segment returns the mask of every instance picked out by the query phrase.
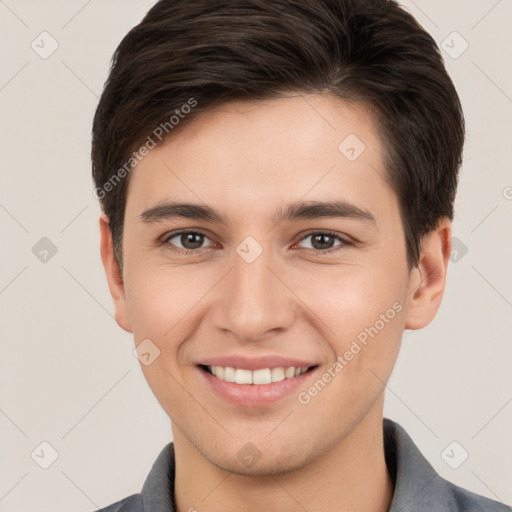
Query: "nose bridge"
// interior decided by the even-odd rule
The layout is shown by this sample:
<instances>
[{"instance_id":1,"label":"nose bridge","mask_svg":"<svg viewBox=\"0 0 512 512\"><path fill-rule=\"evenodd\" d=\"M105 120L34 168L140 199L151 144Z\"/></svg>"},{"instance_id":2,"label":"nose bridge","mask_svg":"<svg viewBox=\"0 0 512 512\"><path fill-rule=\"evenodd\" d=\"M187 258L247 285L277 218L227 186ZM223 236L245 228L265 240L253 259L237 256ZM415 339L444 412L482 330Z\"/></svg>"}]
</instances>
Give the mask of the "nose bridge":
<instances>
[{"instance_id":1,"label":"nose bridge","mask_svg":"<svg viewBox=\"0 0 512 512\"><path fill-rule=\"evenodd\" d=\"M233 267L222 289L218 306L217 327L232 331L238 338L248 341L255 340L265 335L268 331L286 328L293 321L294 313L290 294L287 289L271 269L276 266L271 251L259 249L249 241L247 246L243 242L237 249L237 253L233 255Z\"/></svg>"}]
</instances>

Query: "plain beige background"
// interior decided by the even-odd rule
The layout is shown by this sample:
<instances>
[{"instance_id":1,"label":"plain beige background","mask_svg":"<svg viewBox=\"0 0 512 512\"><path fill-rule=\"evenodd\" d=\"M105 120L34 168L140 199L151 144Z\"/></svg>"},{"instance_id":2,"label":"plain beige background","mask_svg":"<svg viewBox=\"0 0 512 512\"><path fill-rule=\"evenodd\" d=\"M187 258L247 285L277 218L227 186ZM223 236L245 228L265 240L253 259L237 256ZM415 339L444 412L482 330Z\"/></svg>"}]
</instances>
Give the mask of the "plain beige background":
<instances>
[{"instance_id":1,"label":"plain beige background","mask_svg":"<svg viewBox=\"0 0 512 512\"><path fill-rule=\"evenodd\" d=\"M93 196L89 154L92 117L108 71L110 56L126 32L137 23L153 3L146 0L70 1L0 0L1 65L0 70L1 168L0 203L1 256L0 273L1 350L0 363L0 512L87 512L138 492L157 454L171 439L170 423L146 384L133 350L133 338L117 326L99 254L98 203ZM467 122L467 139L454 225L457 253L453 254L443 306L434 322L423 331L406 332L397 365L388 386L385 415L401 423L442 476L477 493L512 504L512 388L511 384L512 336L512 241L511 237L512 185L510 135L512 127L511 0L434 1L408 0L403 3L442 46L446 64L461 97ZM51 462L52 448L42 442L50 443L58 458L45 470L39 464ZM50 247L47 237L54 247L41 262L40 247ZM466 451L470 455L457 469L451 468L462 460ZM59 47L50 55L40 55Z\"/></svg>"}]
</instances>

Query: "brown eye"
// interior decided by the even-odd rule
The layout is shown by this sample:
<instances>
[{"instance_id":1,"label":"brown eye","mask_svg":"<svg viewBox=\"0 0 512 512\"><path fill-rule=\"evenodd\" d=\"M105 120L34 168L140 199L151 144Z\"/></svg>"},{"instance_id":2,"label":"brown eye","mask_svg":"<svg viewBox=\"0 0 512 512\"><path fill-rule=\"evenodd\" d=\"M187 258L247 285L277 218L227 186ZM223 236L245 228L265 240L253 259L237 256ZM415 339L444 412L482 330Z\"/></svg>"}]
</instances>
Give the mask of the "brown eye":
<instances>
[{"instance_id":1,"label":"brown eye","mask_svg":"<svg viewBox=\"0 0 512 512\"><path fill-rule=\"evenodd\" d=\"M176 233L169 236L164 240L164 243L168 243L172 246L175 246L176 250L191 251L195 250L202 249L205 239L207 239L206 235L202 233L193 231L181 231L183 232Z\"/></svg>"},{"instance_id":2,"label":"brown eye","mask_svg":"<svg viewBox=\"0 0 512 512\"><path fill-rule=\"evenodd\" d=\"M321 234L315 234L311 236L312 245L315 249L322 250L329 249L333 247L334 239L332 236L320 233Z\"/></svg>"},{"instance_id":3,"label":"brown eye","mask_svg":"<svg viewBox=\"0 0 512 512\"><path fill-rule=\"evenodd\" d=\"M321 252L326 251L349 244L339 236L329 232L314 232L305 236L298 245L302 244L305 240L310 239L308 246L301 246L303 247ZM335 245L335 241L339 241L339 243Z\"/></svg>"}]
</instances>

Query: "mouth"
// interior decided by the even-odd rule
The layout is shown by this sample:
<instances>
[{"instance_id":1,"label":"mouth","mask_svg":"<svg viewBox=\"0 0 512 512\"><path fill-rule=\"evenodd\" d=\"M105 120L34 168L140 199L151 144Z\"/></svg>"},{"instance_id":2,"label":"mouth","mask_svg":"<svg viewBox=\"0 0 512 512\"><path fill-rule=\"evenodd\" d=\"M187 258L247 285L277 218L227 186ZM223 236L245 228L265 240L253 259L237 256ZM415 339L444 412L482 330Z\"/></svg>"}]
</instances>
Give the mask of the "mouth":
<instances>
[{"instance_id":1,"label":"mouth","mask_svg":"<svg viewBox=\"0 0 512 512\"><path fill-rule=\"evenodd\" d=\"M222 401L238 408L250 409L267 408L279 403L283 404L282 400L293 398L299 388L307 385L319 371L320 365L316 364L310 365L304 361L295 361L296 366L290 366L291 361L271 359L250 360L239 358L238 360L222 361L208 361L209 364L199 363L196 367L205 385L207 390ZM221 363L233 365L227 366L212 363Z\"/></svg>"},{"instance_id":2,"label":"mouth","mask_svg":"<svg viewBox=\"0 0 512 512\"><path fill-rule=\"evenodd\" d=\"M264 386L295 378L312 371L319 365L297 367L291 366L281 366L261 368L253 370L242 368L238 368L231 366L208 365L200 364L199 367L205 372L219 380L230 383L234 383L242 385L260 385Z\"/></svg>"}]
</instances>

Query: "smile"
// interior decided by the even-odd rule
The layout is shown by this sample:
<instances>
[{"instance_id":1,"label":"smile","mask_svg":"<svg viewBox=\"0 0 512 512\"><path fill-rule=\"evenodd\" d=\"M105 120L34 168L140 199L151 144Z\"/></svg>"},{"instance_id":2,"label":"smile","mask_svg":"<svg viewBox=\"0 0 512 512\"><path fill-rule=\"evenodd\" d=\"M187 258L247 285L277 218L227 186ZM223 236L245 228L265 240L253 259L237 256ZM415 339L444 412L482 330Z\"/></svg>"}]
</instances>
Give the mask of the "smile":
<instances>
[{"instance_id":1,"label":"smile","mask_svg":"<svg viewBox=\"0 0 512 512\"><path fill-rule=\"evenodd\" d=\"M227 366L227 367L214 365L201 367L220 380L231 383L250 385L266 385L282 381L286 379L291 379L305 373L314 368L314 366L306 367L283 367L263 368L252 370Z\"/></svg>"},{"instance_id":2,"label":"smile","mask_svg":"<svg viewBox=\"0 0 512 512\"><path fill-rule=\"evenodd\" d=\"M235 362L232 357L230 361L223 361L226 366L212 363L218 363L222 361L213 361L208 364L203 363L196 366L199 372L200 380L206 384L207 389L220 399L238 407L251 408L269 407L284 399L293 397L296 392L308 382L321 370L319 364L307 366L307 361L301 361L295 366L291 366L289 361L282 360L278 362L283 366L276 366L276 358L269 358L264 363L261 357L258 361L240 358Z\"/></svg>"}]
</instances>

